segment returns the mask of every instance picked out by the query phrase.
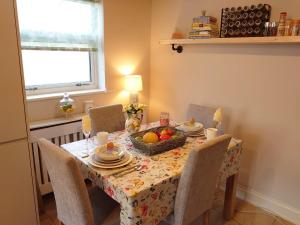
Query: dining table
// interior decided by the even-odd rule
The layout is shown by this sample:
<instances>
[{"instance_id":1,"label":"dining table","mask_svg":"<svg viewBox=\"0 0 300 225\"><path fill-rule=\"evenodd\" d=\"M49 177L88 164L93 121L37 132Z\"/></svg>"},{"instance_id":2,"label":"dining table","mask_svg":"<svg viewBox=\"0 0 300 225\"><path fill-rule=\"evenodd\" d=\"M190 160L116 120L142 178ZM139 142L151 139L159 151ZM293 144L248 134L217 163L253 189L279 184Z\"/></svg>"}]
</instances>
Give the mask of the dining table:
<instances>
[{"instance_id":1,"label":"dining table","mask_svg":"<svg viewBox=\"0 0 300 225\"><path fill-rule=\"evenodd\" d=\"M96 185L106 192L109 196L120 204L120 225L154 225L158 224L170 214L174 211L175 199L178 183L185 164L191 151L198 148L207 141L204 136L196 137L188 137L185 144L181 147L151 156L143 154L139 150L135 148L130 140L129 135L126 131L118 131L109 134L109 141L122 145L127 152L133 156L133 161L125 167L131 167L138 164L139 168L121 176L115 176L117 172L124 170L124 168L107 169L98 168L93 166L89 163L89 157L83 157L82 153L87 151L91 152L98 146L93 137L88 141L84 140L77 141L62 145L61 147L75 157L80 166L84 177L90 179ZM224 160L218 175L218 185L225 188L224 209L223 213L225 219L229 219L234 216L236 192L242 149L242 141L234 138L232 138L225 154ZM143 130L159 126L159 121L141 126ZM205 179L205 177L199 177L199 179Z\"/></svg>"}]
</instances>

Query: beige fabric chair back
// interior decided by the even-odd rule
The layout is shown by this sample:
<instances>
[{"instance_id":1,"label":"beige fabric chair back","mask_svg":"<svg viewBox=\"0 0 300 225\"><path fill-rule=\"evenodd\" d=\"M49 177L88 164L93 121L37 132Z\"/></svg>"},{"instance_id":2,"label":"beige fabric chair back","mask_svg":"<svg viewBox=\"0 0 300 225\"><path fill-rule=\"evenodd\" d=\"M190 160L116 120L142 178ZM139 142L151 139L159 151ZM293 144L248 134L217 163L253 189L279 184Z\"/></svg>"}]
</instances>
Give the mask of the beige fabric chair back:
<instances>
[{"instance_id":1,"label":"beige fabric chair back","mask_svg":"<svg viewBox=\"0 0 300 225\"><path fill-rule=\"evenodd\" d=\"M231 137L230 135L223 135L205 143L198 149L193 150L190 154L180 179L176 196L174 213L175 221L175 225L188 225L212 207L218 174L224 159L224 154L228 147Z\"/></svg>"},{"instance_id":2,"label":"beige fabric chair back","mask_svg":"<svg viewBox=\"0 0 300 225\"><path fill-rule=\"evenodd\" d=\"M214 116L215 111L216 113L217 108L213 107L204 106L192 104L190 104L188 108L187 117L188 120L192 118L194 118L197 122L201 122L204 126L206 128L210 128L214 127L215 128L217 124L218 123L213 120Z\"/></svg>"},{"instance_id":3,"label":"beige fabric chair back","mask_svg":"<svg viewBox=\"0 0 300 225\"><path fill-rule=\"evenodd\" d=\"M91 135L93 136L97 134L97 132L104 131L109 132L113 132L123 130L125 129L125 119L123 111L123 106L120 104L116 105L106 106L101 107L91 108L89 111L89 115L91 119L92 129Z\"/></svg>"},{"instance_id":4,"label":"beige fabric chair back","mask_svg":"<svg viewBox=\"0 0 300 225\"><path fill-rule=\"evenodd\" d=\"M94 225L93 213L92 208L82 174L78 165L74 158L57 146L50 142L45 139L39 139L39 146L41 150L43 159L46 165L51 181L54 192L56 203L58 219L66 225Z\"/></svg>"}]
</instances>

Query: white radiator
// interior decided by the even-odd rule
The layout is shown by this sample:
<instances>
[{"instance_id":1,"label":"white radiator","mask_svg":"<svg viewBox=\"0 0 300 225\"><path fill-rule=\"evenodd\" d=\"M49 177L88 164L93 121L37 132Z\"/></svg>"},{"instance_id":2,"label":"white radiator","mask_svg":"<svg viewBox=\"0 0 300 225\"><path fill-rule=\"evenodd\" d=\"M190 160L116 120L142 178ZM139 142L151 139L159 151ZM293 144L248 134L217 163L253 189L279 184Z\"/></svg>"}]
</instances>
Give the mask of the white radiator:
<instances>
[{"instance_id":1,"label":"white radiator","mask_svg":"<svg viewBox=\"0 0 300 225\"><path fill-rule=\"evenodd\" d=\"M37 141L41 138L45 138L49 140L55 144L59 146L62 144L68 143L79 140L82 140L84 137L81 130L81 121L68 122L68 123L45 126L38 128L31 129L30 136L33 154L35 171L36 173L36 178L39 185L41 194L43 195L52 192L52 188L48 174L47 170L43 162L41 154L38 145Z\"/></svg>"}]
</instances>

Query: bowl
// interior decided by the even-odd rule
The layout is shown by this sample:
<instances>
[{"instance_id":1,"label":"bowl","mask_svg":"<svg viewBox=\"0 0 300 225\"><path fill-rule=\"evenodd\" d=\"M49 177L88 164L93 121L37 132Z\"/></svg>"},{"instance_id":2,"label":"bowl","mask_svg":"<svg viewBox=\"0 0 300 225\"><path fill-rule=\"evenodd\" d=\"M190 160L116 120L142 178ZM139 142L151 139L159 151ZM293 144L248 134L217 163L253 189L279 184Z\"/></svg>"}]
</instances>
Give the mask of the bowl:
<instances>
[{"instance_id":1,"label":"bowl","mask_svg":"<svg viewBox=\"0 0 300 225\"><path fill-rule=\"evenodd\" d=\"M122 146L115 144L114 143L114 148L111 150L107 149L107 145L102 145L96 148L95 148L94 152L95 158L96 160L101 162L102 161L113 161L120 160L124 155L124 150Z\"/></svg>"}]
</instances>

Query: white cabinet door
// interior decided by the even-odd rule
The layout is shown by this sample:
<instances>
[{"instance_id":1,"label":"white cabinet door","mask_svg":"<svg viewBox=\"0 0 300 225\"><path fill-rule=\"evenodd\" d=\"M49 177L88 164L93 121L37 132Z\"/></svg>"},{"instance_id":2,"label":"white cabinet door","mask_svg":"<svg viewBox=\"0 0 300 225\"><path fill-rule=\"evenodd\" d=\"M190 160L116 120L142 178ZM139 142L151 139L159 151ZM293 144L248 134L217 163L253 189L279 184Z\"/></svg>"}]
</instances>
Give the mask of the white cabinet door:
<instances>
[{"instance_id":1,"label":"white cabinet door","mask_svg":"<svg viewBox=\"0 0 300 225\"><path fill-rule=\"evenodd\" d=\"M26 139L18 141L0 145L0 216L0 225L37 225L35 204L34 203L34 194L33 187L29 153L27 141Z\"/></svg>"},{"instance_id":2,"label":"white cabinet door","mask_svg":"<svg viewBox=\"0 0 300 225\"><path fill-rule=\"evenodd\" d=\"M17 34L16 21L14 13L14 0L1 0L0 3L0 53L0 104L1 102L0 111L0 143L23 138L27 136L26 131L26 127L23 95L21 74Z\"/></svg>"}]
</instances>

